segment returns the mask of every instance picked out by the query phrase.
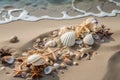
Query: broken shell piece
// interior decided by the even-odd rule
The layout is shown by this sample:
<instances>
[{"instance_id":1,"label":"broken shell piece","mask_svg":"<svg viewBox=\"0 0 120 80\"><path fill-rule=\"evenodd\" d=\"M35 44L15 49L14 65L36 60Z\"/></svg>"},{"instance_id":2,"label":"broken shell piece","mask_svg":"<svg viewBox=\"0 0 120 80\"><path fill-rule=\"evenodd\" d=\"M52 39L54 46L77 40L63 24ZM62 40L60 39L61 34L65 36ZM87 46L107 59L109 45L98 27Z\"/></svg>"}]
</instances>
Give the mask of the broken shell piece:
<instances>
[{"instance_id":1,"label":"broken shell piece","mask_svg":"<svg viewBox=\"0 0 120 80\"><path fill-rule=\"evenodd\" d=\"M60 64L56 63L53 64L53 65L56 69L60 68Z\"/></svg>"},{"instance_id":2,"label":"broken shell piece","mask_svg":"<svg viewBox=\"0 0 120 80\"><path fill-rule=\"evenodd\" d=\"M27 64L31 64L35 66L44 65L46 63L45 59L43 59L41 55L37 54L32 54L34 55L30 55L27 60Z\"/></svg>"},{"instance_id":3,"label":"broken shell piece","mask_svg":"<svg viewBox=\"0 0 120 80\"><path fill-rule=\"evenodd\" d=\"M52 40L50 41L49 41L45 43L45 47L54 47L58 44L53 40Z\"/></svg>"},{"instance_id":4,"label":"broken shell piece","mask_svg":"<svg viewBox=\"0 0 120 80\"><path fill-rule=\"evenodd\" d=\"M49 66L45 68L44 71L45 74L49 74L53 71L53 67L51 66Z\"/></svg>"},{"instance_id":5,"label":"broken shell piece","mask_svg":"<svg viewBox=\"0 0 120 80\"><path fill-rule=\"evenodd\" d=\"M3 60L9 64L12 64L14 61L15 60L13 56L5 56L4 55Z\"/></svg>"},{"instance_id":6,"label":"broken shell piece","mask_svg":"<svg viewBox=\"0 0 120 80\"><path fill-rule=\"evenodd\" d=\"M91 45L95 44L94 43L94 40L92 36L92 34L87 34L89 35L86 35L83 39L84 44Z\"/></svg>"},{"instance_id":7,"label":"broken shell piece","mask_svg":"<svg viewBox=\"0 0 120 80\"><path fill-rule=\"evenodd\" d=\"M60 38L61 39L61 43L65 46L68 46L69 47L74 45L75 43L75 32L73 31L69 32L67 32L63 34Z\"/></svg>"},{"instance_id":8,"label":"broken shell piece","mask_svg":"<svg viewBox=\"0 0 120 80\"><path fill-rule=\"evenodd\" d=\"M15 43L19 41L17 36L12 36L14 37L11 37L10 41L11 43Z\"/></svg>"},{"instance_id":9,"label":"broken shell piece","mask_svg":"<svg viewBox=\"0 0 120 80\"><path fill-rule=\"evenodd\" d=\"M71 65L72 63L72 61L70 59L66 58L64 59L64 63L68 64L66 65Z\"/></svg>"}]
</instances>

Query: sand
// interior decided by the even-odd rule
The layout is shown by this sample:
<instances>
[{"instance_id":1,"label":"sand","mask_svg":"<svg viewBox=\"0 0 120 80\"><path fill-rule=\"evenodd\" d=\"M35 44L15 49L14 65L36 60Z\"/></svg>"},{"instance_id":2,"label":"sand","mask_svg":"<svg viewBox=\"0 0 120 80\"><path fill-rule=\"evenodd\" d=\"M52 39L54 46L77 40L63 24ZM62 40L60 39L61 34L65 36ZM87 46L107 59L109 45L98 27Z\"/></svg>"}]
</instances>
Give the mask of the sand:
<instances>
[{"instance_id":1,"label":"sand","mask_svg":"<svg viewBox=\"0 0 120 80\"><path fill-rule=\"evenodd\" d=\"M115 17L107 17L101 18L95 17L98 19L99 23L99 24L103 24L110 28L111 28L112 32L114 32L113 36L112 34L112 38L109 42L103 43L99 45L97 50L98 54L94 56L95 57L91 60L84 60L77 62L80 64L77 66L70 66L67 71L66 69L64 74L57 74L55 78L51 78L51 76L46 76L46 78L42 79L51 80L120 80L120 76L119 78L120 72L117 71L120 71L120 61L119 57L120 52L118 52L120 47L120 42L119 44L120 36L119 38L120 32L120 27L119 29L120 23L120 15L119 15ZM0 43L0 47L5 47L5 46L14 48L20 55L20 51L24 49L29 48L31 41L32 40L38 36L49 31L51 31L59 28L65 26L80 24L83 20L87 18L86 16L85 18L69 20L58 20L60 21L52 20L43 20L36 22L32 22L18 21L6 24L0 25L0 38L1 36ZM11 67L6 67L6 70L0 70L0 80L25 80L21 78L13 78L12 76L13 68ZM18 36L18 37L20 41L17 43L9 43L9 41L12 36ZM6 72L10 72L10 74L6 74ZM1 64L0 66L2 66Z\"/></svg>"}]
</instances>

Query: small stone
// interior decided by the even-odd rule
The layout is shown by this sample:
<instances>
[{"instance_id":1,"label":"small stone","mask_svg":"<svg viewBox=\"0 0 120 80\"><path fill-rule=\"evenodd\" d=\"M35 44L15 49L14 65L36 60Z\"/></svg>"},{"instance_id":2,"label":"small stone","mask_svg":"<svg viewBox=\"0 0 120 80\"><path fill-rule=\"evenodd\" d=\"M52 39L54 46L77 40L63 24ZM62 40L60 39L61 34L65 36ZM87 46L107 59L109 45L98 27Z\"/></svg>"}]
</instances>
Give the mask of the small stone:
<instances>
[{"instance_id":1,"label":"small stone","mask_svg":"<svg viewBox=\"0 0 120 80\"><path fill-rule=\"evenodd\" d=\"M56 69L60 68L60 64L56 63L53 64L53 65Z\"/></svg>"},{"instance_id":2,"label":"small stone","mask_svg":"<svg viewBox=\"0 0 120 80\"><path fill-rule=\"evenodd\" d=\"M11 36L10 42L13 43L17 43L19 41L17 36L13 36L12 38Z\"/></svg>"},{"instance_id":3,"label":"small stone","mask_svg":"<svg viewBox=\"0 0 120 80\"><path fill-rule=\"evenodd\" d=\"M78 65L78 63L77 62L73 62L73 65Z\"/></svg>"},{"instance_id":4,"label":"small stone","mask_svg":"<svg viewBox=\"0 0 120 80\"><path fill-rule=\"evenodd\" d=\"M53 31L52 36L53 37L57 37L58 35L58 31Z\"/></svg>"},{"instance_id":5,"label":"small stone","mask_svg":"<svg viewBox=\"0 0 120 80\"><path fill-rule=\"evenodd\" d=\"M104 43L105 41L106 40L102 39L101 42Z\"/></svg>"},{"instance_id":6,"label":"small stone","mask_svg":"<svg viewBox=\"0 0 120 80\"><path fill-rule=\"evenodd\" d=\"M0 70L5 70L6 68L5 67L1 67Z\"/></svg>"}]
</instances>

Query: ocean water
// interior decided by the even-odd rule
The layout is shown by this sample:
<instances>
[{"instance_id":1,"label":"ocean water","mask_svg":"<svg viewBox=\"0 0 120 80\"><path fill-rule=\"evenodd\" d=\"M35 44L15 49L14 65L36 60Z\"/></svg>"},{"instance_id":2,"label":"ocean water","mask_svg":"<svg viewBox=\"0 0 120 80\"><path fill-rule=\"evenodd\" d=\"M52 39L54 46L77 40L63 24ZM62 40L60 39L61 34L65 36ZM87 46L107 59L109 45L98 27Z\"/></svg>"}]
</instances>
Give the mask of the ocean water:
<instances>
[{"instance_id":1,"label":"ocean water","mask_svg":"<svg viewBox=\"0 0 120 80\"><path fill-rule=\"evenodd\" d=\"M8 23L14 21L18 20L31 21L36 21L44 19L51 19L56 20L71 19L80 18L88 16L106 17L117 16L115 15L120 14L120 0L0 0L0 24Z\"/></svg>"}]
</instances>

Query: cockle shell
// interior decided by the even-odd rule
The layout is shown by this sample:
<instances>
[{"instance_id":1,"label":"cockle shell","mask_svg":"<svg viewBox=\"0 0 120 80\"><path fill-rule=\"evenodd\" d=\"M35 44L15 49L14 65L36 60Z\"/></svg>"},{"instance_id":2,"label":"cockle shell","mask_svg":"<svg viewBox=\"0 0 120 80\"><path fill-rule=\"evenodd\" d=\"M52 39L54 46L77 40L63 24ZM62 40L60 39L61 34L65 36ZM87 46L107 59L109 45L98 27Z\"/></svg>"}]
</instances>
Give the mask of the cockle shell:
<instances>
[{"instance_id":1,"label":"cockle shell","mask_svg":"<svg viewBox=\"0 0 120 80\"><path fill-rule=\"evenodd\" d=\"M73 31L69 32L67 32L63 34L60 38L61 42L64 46L69 46L69 47L74 45L75 43L75 32Z\"/></svg>"},{"instance_id":2,"label":"cockle shell","mask_svg":"<svg viewBox=\"0 0 120 80\"><path fill-rule=\"evenodd\" d=\"M94 43L94 40L92 36L92 34L87 34L89 35L86 35L83 39L84 44L91 45L95 44Z\"/></svg>"},{"instance_id":3,"label":"cockle shell","mask_svg":"<svg viewBox=\"0 0 120 80\"><path fill-rule=\"evenodd\" d=\"M12 64L14 61L15 60L13 56L6 56L2 58L5 59L3 60L9 64Z\"/></svg>"},{"instance_id":4,"label":"cockle shell","mask_svg":"<svg viewBox=\"0 0 120 80\"><path fill-rule=\"evenodd\" d=\"M45 64L46 62L42 57L41 55L37 54L32 54L34 55L30 55L27 60L27 64L31 64L35 66L37 66Z\"/></svg>"},{"instance_id":5,"label":"cockle shell","mask_svg":"<svg viewBox=\"0 0 120 80\"><path fill-rule=\"evenodd\" d=\"M54 47L58 44L53 40L51 40L45 43L45 47Z\"/></svg>"},{"instance_id":6,"label":"cockle shell","mask_svg":"<svg viewBox=\"0 0 120 80\"><path fill-rule=\"evenodd\" d=\"M51 66L49 66L45 68L44 71L45 74L49 74L53 71L53 67Z\"/></svg>"}]
</instances>

